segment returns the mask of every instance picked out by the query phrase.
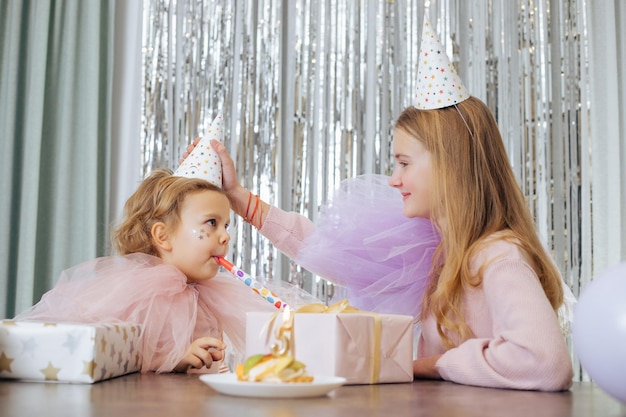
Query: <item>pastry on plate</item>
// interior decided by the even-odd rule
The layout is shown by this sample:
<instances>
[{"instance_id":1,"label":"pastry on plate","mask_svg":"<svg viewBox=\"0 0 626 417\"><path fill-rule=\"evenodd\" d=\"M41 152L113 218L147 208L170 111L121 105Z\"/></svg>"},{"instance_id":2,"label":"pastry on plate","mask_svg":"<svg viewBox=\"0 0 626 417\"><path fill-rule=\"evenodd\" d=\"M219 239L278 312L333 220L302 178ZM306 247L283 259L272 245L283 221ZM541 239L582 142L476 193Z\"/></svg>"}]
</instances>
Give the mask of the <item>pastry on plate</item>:
<instances>
[{"instance_id":1,"label":"pastry on plate","mask_svg":"<svg viewBox=\"0 0 626 417\"><path fill-rule=\"evenodd\" d=\"M306 365L289 355L277 356L270 354L257 354L248 357L244 363L236 366L235 372L239 381L252 382L300 383L308 382L312 382L314 378L306 372Z\"/></svg>"}]
</instances>

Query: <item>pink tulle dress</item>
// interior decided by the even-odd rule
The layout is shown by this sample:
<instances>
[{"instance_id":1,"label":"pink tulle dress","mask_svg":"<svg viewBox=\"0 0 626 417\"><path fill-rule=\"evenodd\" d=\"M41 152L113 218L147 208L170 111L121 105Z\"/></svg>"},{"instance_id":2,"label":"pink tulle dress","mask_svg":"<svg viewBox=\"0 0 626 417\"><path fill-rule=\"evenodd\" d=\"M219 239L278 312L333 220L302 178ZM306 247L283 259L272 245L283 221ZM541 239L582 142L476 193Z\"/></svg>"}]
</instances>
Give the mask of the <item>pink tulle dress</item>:
<instances>
[{"instance_id":1,"label":"pink tulle dress","mask_svg":"<svg viewBox=\"0 0 626 417\"><path fill-rule=\"evenodd\" d=\"M127 322L141 325L142 331L141 346L137 346L143 357L141 371L171 372L182 358L188 345L198 337L211 336L222 339L223 334L227 336L227 352L234 349L239 359L245 351L245 325L246 313L250 311L276 311L275 307L227 273L219 273L210 280L189 285L185 275L173 266L163 263L160 258L139 253L123 256L98 258L78 265L63 272L56 286L45 294L39 303L15 317L15 320L58 321L81 323L104 323Z\"/></svg>"},{"instance_id":2,"label":"pink tulle dress","mask_svg":"<svg viewBox=\"0 0 626 417\"><path fill-rule=\"evenodd\" d=\"M306 238L294 261L306 269L347 289L350 304L360 309L382 313L403 314L418 317L421 307L421 301L428 284L433 254L440 241L439 234L428 219L405 217L402 211L403 205L400 193L389 185L389 176L368 174L343 181L330 200L321 209L318 217L315 221L315 231Z\"/></svg>"}]
</instances>

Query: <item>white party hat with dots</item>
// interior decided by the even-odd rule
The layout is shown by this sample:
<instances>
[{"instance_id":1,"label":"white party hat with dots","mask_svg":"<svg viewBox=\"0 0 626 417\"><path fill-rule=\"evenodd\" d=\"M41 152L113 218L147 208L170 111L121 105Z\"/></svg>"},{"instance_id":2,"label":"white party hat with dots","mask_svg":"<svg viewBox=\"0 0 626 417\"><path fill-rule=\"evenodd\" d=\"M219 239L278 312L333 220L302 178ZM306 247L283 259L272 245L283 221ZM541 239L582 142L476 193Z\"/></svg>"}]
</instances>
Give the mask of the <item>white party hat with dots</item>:
<instances>
[{"instance_id":1,"label":"white party hat with dots","mask_svg":"<svg viewBox=\"0 0 626 417\"><path fill-rule=\"evenodd\" d=\"M428 8L425 9L424 19L418 66L417 90L414 99L413 105L418 109L427 110L443 108L459 103L470 97L463 83L449 59L443 46L428 18Z\"/></svg>"},{"instance_id":2,"label":"white party hat with dots","mask_svg":"<svg viewBox=\"0 0 626 417\"><path fill-rule=\"evenodd\" d=\"M184 160L174 173L175 176L179 176L191 178L199 178L204 179L222 188L222 168L221 161L216 151L211 147L210 142L213 138L223 143L224 132L223 134L223 120L220 112L213 121L210 127L205 134L192 151Z\"/></svg>"}]
</instances>

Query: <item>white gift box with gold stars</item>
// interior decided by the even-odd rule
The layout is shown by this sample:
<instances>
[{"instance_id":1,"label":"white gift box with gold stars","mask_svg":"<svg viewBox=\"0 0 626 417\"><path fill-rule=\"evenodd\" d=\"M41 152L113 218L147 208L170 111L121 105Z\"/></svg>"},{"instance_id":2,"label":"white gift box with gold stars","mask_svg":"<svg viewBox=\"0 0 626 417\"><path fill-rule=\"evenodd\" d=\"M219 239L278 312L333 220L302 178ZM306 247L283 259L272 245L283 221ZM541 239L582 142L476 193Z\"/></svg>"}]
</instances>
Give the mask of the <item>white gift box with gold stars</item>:
<instances>
[{"instance_id":1,"label":"white gift box with gold stars","mask_svg":"<svg viewBox=\"0 0 626 417\"><path fill-rule=\"evenodd\" d=\"M35 381L82 383L91 383L138 371L141 365L141 357L137 349L140 333L140 327L134 324L119 323L113 324L78 324L1 320L0 325L0 378L17 379Z\"/></svg>"}]
</instances>

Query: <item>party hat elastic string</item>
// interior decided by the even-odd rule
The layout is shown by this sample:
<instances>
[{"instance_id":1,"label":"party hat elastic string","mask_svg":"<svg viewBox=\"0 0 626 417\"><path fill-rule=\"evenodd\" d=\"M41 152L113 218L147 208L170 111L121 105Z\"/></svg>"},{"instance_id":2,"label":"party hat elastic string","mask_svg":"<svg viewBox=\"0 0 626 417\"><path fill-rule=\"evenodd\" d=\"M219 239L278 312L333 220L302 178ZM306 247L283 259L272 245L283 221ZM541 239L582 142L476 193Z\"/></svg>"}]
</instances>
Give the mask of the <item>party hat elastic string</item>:
<instances>
[{"instance_id":1,"label":"party hat elastic string","mask_svg":"<svg viewBox=\"0 0 626 417\"><path fill-rule=\"evenodd\" d=\"M454 106L464 123L469 133L473 140L475 140L473 133L468 124L465 118L460 110L456 104L454 104Z\"/></svg>"}]
</instances>

